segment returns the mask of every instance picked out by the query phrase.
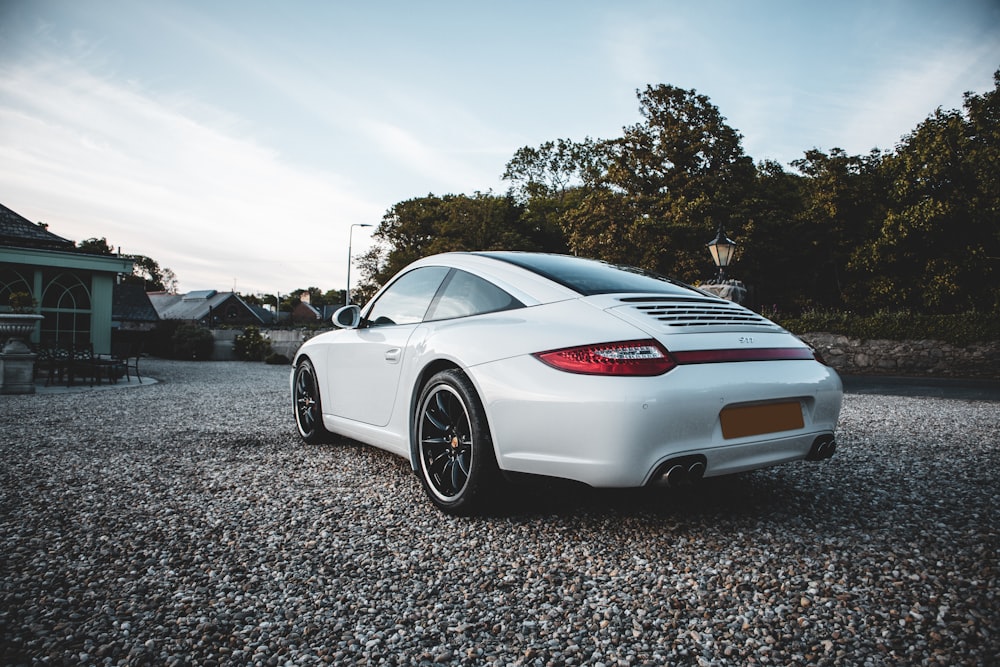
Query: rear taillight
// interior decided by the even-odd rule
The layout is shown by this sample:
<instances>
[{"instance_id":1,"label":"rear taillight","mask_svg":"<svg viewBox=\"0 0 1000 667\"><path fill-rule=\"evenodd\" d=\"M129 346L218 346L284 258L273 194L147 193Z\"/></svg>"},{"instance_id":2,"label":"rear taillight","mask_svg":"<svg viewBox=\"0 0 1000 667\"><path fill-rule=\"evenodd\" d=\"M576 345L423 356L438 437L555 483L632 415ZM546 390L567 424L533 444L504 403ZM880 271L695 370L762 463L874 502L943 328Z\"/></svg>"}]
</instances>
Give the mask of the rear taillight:
<instances>
[{"instance_id":1,"label":"rear taillight","mask_svg":"<svg viewBox=\"0 0 1000 667\"><path fill-rule=\"evenodd\" d=\"M582 374L595 375L628 376L656 376L667 372L677 365L667 350L655 340L649 339L579 346L539 353L533 355L548 365L563 371Z\"/></svg>"}]
</instances>

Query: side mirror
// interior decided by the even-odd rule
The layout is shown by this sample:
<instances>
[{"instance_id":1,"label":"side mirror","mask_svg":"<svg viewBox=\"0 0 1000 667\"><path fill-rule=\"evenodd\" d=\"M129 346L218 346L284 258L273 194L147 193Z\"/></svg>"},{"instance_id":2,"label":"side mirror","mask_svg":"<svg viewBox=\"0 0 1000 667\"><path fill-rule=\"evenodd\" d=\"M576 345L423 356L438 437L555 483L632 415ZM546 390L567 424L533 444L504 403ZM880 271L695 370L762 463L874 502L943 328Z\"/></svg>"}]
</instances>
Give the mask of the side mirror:
<instances>
[{"instance_id":1,"label":"side mirror","mask_svg":"<svg viewBox=\"0 0 1000 667\"><path fill-rule=\"evenodd\" d=\"M360 307L356 305L348 305L338 309L334 314L331 321L339 328L348 329L354 329L359 327L361 319L360 312Z\"/></svg>"}]
</instances>

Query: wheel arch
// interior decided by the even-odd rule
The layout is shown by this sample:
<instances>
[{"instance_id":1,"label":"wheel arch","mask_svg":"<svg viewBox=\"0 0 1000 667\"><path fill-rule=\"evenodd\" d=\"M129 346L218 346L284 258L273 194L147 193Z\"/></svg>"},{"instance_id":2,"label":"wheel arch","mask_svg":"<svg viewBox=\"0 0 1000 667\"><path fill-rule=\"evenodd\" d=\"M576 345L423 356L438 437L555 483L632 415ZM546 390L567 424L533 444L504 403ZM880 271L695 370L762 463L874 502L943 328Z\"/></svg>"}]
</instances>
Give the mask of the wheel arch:
<instances>
[{"instance_id":1,"label":"wheel arch","mask_svg":"<svg viewBox=\"0 0 1000 667\"><path fill-rule=\"evenodd\" d=\"M486 410L482 395L475 381L461 365L452 360L440 358L430 362L420 371L413 385L408 412L408 436L411 468L416 472L419 465L416 443L416 420L420 397L428 382L438 373L445 370L456 370L462 373L470 382L483 409L483 413L488 427L492 436L493 431L490 416ZM492 442L495 461L499 461L496 450L496 443Z\"/></svg>"}]
</instances>

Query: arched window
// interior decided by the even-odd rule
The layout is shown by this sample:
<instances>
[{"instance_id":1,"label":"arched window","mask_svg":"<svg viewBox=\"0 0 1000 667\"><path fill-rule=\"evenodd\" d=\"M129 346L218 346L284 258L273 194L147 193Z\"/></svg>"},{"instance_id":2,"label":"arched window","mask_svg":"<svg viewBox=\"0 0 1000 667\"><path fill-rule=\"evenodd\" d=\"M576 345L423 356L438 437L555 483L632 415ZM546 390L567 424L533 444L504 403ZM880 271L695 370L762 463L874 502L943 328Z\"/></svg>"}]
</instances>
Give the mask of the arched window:
<instances>
[{"instance_id":1,"label":"arched window","mask_svg":"<svg viewBox=\"0 0 1000 667\"><path fill-rule=\"evenodd\" d=\"M42 339L56 341L67 344L84 344L90 342L91 326L91 296L89 288L78 275L71 273L62 273L56 275L46 282L42 296L41 311L45 318L42 324Z\"/></svg>"},{"instance_id":2,"label":"arched window","mask_svg":"<svg viewBox=\"0 0 1000 667\"><path fill-rule=\"evenodd\" d=\"M31 281L28 276L11 267L0 267L0 308L7 309L3 307L9 306L11 294L20 293L26 293L32 297L32 292Z\"/></svg>"}]
</instances>

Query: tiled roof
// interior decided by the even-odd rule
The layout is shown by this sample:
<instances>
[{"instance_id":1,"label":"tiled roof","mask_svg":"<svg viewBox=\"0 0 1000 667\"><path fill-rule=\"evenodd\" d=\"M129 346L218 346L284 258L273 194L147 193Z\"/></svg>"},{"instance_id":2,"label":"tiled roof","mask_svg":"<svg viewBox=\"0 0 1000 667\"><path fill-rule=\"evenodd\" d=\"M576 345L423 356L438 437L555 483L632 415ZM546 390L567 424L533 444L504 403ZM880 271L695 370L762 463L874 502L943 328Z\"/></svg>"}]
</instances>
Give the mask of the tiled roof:
<instances>
[{"instance_id":1,"label":"tiled roof","mask_svg":"<svg viewBox=\"0 0 1000 667\"><path fill-rule=\"evenodd\" d=\"M72 250L75 246L74 242L58 236L48 231L44 227L33 223L0 203L0 246L22 247L55 250Z\"/></svg>"},{"instance_id":2,"label":"tiled roof","mask_svg":"<svg viewBox=\"0 0 1000 667\"><path fill-rule=\"evenodd\" d=\"M181 295L158 292L148 293L148 297L160 318L166 320L180 320L195 321L204 319L230 299L234 299L247 308L247 312L258 319L262 318L233 292L217 292L213 290L200 290Z\"/></svg>"},{"instance_id":3,"label":"tiled roof","mask_svg":"<svg viewBox=\"0 0 1000 667\"><path fill-rule=\"evenodd\" d=\"M144 289L142 284L115 284L113 291L113 298L112 315L113 319L120 322L124 321L133 322L159 322L159 317Z\"/></svg>"}]
</instances>

